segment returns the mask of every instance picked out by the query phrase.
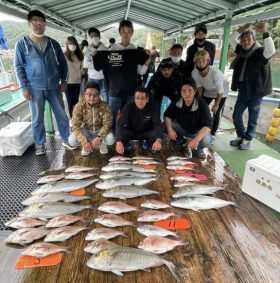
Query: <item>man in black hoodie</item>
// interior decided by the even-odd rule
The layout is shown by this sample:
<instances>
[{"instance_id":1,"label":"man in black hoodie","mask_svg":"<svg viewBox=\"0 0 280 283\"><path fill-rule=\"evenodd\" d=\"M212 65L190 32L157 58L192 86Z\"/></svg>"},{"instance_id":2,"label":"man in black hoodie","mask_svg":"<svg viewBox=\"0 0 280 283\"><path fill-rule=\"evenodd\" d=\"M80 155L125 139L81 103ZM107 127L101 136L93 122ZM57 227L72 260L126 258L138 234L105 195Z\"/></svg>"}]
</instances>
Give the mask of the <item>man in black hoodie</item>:
<instances>
[{"instance_id":1,"label":"man in black hoodie","mask_svg":"<svg viewBox=\"0 0 280 283\"><path fill-rule=\"evenodd\" d=\"M142 142L143 149L150 149L153 151L159 151L161 148L161 141L163 134L163 128L160 121L158 111L155 110L155 106L149 103L149 95L147 89L138 86L134 94L134 101L126 105L117 121L116 132L116 152L119 154L123 154L125 150L129 150L131 146L130 144L130 140L141 140Z\"/></svg>"},{"instance_id":2,"label":"man in black hoodie","mask_svg":"<svg viewBox=\"0 0 280 283\"><path fill-rule=\"evenodd\" d=\"M194 69L195 66L194 61L194 57L196 52L200 50L205 50L209 53L210 59L210 65L214 65L213 64L214 61L216 48L215 44L211 43L211 42L206 40L207 34L207 28L204 24L200 24L195 27L194 35L195 37L194 42L187 50L187 52L186 63L190 72Z\"/></svg>"}]
</instances>

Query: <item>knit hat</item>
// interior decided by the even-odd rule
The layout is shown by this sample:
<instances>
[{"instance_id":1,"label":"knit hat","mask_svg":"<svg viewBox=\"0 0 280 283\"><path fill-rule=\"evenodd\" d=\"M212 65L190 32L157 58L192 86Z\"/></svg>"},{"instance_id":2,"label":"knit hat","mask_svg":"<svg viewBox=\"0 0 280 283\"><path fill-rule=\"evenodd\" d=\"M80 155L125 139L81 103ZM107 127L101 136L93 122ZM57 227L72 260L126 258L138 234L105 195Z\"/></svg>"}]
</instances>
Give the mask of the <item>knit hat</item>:
<instances>
[{"instance_id":1,"label":"knit hat","mask_svg":"<svg viewBox=\"0 0 280 283\"><path fill-rule=\"evenodd\" d=\"M206 34L207 34L207 28L205 24L200 24L196 26L195 29L194 34L195 34L200 31L201 31Z\"/></svg>"}]
</instances>

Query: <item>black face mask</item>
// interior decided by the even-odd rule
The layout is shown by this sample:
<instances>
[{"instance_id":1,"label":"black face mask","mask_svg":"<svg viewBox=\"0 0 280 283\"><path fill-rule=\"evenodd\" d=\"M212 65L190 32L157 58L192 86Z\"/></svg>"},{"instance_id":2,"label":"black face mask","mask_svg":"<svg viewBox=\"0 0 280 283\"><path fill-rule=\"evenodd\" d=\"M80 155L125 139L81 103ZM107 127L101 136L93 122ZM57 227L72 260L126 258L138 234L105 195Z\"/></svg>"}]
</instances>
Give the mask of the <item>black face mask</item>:
<instances>
[{"instance_id":1,"label":"black face mask","mask_svg":"<svg viewBox=\"0 0 280 283\"><path fill-rule=\"evenodd\" d=\"M204 66L206 67L200 68L196 66L196 68L197 68L199 72L203 72L206 68L207 70L208 65Z\"/></svg>"}]
</instances>

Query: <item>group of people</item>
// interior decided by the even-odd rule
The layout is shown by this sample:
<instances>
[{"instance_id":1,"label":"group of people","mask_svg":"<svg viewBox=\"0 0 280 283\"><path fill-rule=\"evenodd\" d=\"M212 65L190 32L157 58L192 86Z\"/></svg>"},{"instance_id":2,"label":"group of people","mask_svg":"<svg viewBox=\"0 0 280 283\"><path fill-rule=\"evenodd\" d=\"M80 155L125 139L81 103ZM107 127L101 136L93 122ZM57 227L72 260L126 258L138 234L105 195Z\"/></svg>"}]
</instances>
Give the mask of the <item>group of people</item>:
<instances>
[{"instance_id":1,"label":"group of people","mask_svg":"<svg viewBox=\"0 0 280 283\"><path fill-rule=\"evenodd\" d=\"M44 35L46 19L44 14L36 9L28 13L28 23L31 31L30 35L19 40L16 46L15 65L18 78L25 98L29 100L32 118L32 127L37 155L44 154L46 137L44 123L44 103L48 100L56 119L63 146L69 150L82 146L81 155L87 155L98 149L102 155L108 153L107 145L115 145L116 152L120 154L131 149L131 140L141 140L143 149L155 151L161 150L163 136L165 132L176 148L192 149L194 155L200 158L205 158L204 147L215 142L215 137L228 93L228 85L221 71L213 66L215 54L215 45L206 39L207 29L205 25L200 25L195 28L193 44L188 48L186 62L182 58L183 47L179 44L172 45L170 57L162 60L156 71L155 62L159 55L154 46L150 52L132 45L131 40L134 31L132 22L124 20L119 24L120 43L110 42L109 49L100 40L100 31L93 27L88 30L89 39L87 48L81 49L75 37L67 37L65 54L56 41ZM232 64L233 71L232 89L239 91L233 115L233 119L237 134L237 138L229 143L241 149L249 149L251 140L254 136L262 97L271 92L271 77L268 59L275 53L274 45L264 22L253 25L255 31L264 33L264 48L257 42L253 31L246 25L231 34L230 42L237 55ZM172 102L164 113L164 125L160 119L161 102L165 95ZM61 94L63 91L66 95L72 124L71 134ZM154 73L146 88L139 81L139 76L144 76L148 72ZM82 98L79 99L81 80L81 68L87 79ZM247 107L249 112L249 119L247 129L243 126L242 115ZM214 103L209 110L209 105L214 99Z\"/></svg>"}]
</instances>

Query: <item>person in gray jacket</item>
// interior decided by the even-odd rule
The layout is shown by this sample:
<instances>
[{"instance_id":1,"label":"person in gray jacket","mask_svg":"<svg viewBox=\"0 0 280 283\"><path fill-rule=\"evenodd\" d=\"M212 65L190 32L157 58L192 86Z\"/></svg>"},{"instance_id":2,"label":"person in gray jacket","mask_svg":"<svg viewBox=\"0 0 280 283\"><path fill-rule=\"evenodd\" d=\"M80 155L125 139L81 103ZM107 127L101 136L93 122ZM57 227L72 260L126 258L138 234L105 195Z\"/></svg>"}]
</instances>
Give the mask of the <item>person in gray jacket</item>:
<instances>
[{"instance_id":1,"label":"person in gray jacket","mask_svg":"<svg viewBox=\"0 0 280 283\"><path fill-rule=\"evenodd\" d=\"M30 35L22 38L17 42L15 50L15 66L18 79L24 96L29 102L32 120L32 128L34 140L36 147L36 155L41 155L46 153L45 148L46 135L44 121L44 110L45 102L48 101L52 109L57 122L58 129L62 140L62 145L68 149L74 149L68 144L69 130L69 122L64 109L62 94L66 90L67 64L62 50L58 42L44 35L46 23L46 19L44 14L37 10L32 10L27 14L28 24L31 31Z\"/></svg>"}]
</instances>

